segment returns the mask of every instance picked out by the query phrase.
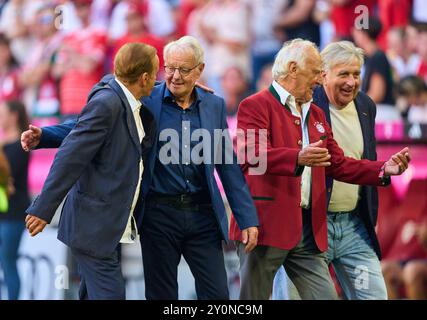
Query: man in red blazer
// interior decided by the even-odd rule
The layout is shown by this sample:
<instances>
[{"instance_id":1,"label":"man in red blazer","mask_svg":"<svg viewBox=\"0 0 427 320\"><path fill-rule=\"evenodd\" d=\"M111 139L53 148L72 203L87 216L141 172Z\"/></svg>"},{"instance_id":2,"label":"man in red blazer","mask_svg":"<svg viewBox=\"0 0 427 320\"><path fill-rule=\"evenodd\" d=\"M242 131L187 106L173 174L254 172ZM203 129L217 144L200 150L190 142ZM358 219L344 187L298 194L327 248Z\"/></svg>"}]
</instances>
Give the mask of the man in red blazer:
<instances>
[{"instance_id":1,"label":"man in red blazer","mask_svg":"<svg viewBox=\"0 0 427 320\"><path fill-rule=\"evenodd\" d=\"M240 230L232 217L229 238L236 240L241 269L241 299L268 299L271 293L274 276L280 266L284 266L288 275L296 287L302 299L336 299L336 292L328 270L326 252L328 248L327 231L325 174L337 180L362 185L387 185L387 176L401 174L408 166L409 158L409 149L405 148L385 162L364 160L355 160L344 156L343 152L332 137L332 133L322 110L311 102L314 88L320 84L322 63L320 55L315 45L308 41L297 39L286 43L277 55L272 71L274 80L270 88L250 96L241 102L238 113L238 135L249 136L251 131L255 130L255 139L238 139L239 156L243 155L242 166L252 195L255 202L259 218L259 231L258 246L249 253L245 253ZM255 159L266 163L257 165L266 169L263 174L253 174Z\"/></svg>"}]
</instances>

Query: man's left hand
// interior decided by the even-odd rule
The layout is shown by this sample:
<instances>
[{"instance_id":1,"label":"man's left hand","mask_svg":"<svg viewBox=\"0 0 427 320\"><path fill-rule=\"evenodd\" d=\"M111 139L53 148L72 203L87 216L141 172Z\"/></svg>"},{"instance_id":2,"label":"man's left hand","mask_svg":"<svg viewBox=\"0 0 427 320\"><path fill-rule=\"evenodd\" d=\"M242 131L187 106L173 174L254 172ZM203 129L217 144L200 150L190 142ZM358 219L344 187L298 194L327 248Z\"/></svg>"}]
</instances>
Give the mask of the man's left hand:
<instances>
[{"instance_id":1,"label":"man's left hand","mask_svg":"<svg viewBox=\"0 0 427 320\"><path fill-rule=\"evenodd\" d=\"M35 216L29 215L27 215L25 220L26 224L26 228L27 228L31 236L33 237L44 230L44 229L47 224L47 222Z\"/></svg>"},{"instance_id":2,"label":"man's left hand","mask_svg":"<svg viewBox=\"0 0 427 320\"><path fill-rule=\"evenodd\" d=\"M198 87L203 90L209 93L212 93L213 95L214 91L212 88L206 86L199 82L197 82L196 81L195 86Z\"/></svg>"},{"instance_id":3,"label":"man's left hand","mask_svg":"<svg viewBox=\"0 0 427 320\"><path fill-rule=\"evenodd\" d=\"M385 164L384 170L384 174L388 176L395 175L399 175L403 173L408 167L410 160L409 148L407 147L406 147L400 151L392 156Z\"/></svg>"},{"instance_id":4,"label":"man's left hand","mask_svg":"<svg viewBox=\"0 0 427 320\"><path fill-rule=\"evenodd\" d=\"M245 243L245 252L248 253L254 249L256 247L258 238L258 228L256 227L250 227L248 228L243 230L242 233L242 241L244 245Z\"/></svg>"}]
</instances>

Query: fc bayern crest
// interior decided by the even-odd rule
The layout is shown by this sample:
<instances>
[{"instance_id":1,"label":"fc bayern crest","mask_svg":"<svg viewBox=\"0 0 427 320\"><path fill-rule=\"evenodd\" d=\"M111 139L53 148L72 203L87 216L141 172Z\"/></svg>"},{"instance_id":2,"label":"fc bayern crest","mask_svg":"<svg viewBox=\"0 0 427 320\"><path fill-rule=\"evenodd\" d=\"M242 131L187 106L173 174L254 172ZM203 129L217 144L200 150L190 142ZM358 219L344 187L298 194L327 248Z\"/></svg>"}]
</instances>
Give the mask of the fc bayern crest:
<instances>
[{"instance_id":1,"label":"fc bayern crest","mask_svg":"<svg viewBox=\"0 0 427 320\"><path fill-rule=\"evenodd\" d=\"M318 131L318 132L323 134L324 132L325 134L325 128L324 128L322 123L318 122L315 123L316 128Z\"/></svg>"}]
</instances>

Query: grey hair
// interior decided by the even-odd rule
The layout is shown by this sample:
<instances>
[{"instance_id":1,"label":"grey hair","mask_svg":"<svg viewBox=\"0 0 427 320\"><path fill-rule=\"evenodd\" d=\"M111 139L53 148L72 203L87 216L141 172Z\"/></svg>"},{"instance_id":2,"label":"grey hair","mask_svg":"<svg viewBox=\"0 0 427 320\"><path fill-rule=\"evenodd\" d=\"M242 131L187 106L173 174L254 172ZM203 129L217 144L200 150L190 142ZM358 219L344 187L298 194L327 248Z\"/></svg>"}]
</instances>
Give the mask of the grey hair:
<instances>
[{"instance_id":1,"label":"grey hair","mask_svg":"<svg viewBox=\"0 0 427 320\"><path fill-rule=\"evenodd\" d=\"M298 38L290 41L285 42L283 46L280 50L276 56L272 69L272 73L273 79L277 81L287 76L288 67L289 63L294 62L300 67L304 67L306 62L307 54L310 48L314 49L317 53L318 51L317 45L310 41Z\"/></svg>"},{"instance_id":2,"label":"grey hair","mask_svg":"<svg viewBox=\"0 0 427 320\"><path fill-rule=\"evenodd\" d=\"M347 64L351 63L355 60L362 66L364 62L364 53L363 49L356 47L352 42L348 41L341 41L335 42L329 44L322 50L321 55L324 70L327 71L331 70L335 66L341 64Z\"/></svg>"},{"instance_id":3,"label":"grey hair","mask_svg":"<svg viewBox=\"0 0 427 320\"><path fill-rule=\"evenodd\" d=\"M204 51L200 43L195 37L189 36L183 36L177 40L169 43L164 47L163 54L165 58L171 50L180 50L185 51L189 49L192 50L195 59L197 64L200 64L204 62Z\"/></svg>"}]
</instances>

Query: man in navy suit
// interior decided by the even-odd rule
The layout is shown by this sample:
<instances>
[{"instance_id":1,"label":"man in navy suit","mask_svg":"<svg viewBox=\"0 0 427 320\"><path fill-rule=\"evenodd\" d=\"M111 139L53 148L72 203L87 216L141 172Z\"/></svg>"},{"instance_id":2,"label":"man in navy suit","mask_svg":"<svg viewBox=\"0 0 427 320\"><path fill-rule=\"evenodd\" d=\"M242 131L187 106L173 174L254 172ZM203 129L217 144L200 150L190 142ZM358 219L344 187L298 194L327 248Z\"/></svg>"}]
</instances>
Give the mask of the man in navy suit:
<instances>
[{"instance_id":1,"label":"man in navy suit","mask_svg":"<svg viewBox=\"0 0 427 320\"><path fill-rule=\"evenodd\" d=\"M328 262L332 264L338 281L343 290L346 299L368 299L372 300L387 299L387 292L380 265L381 253L379 244L375 231L378 207L378 197L377 186L359 186L335 181L330 177L326 177L328 212ZM356 159L377 160L376 147L375 128L376 106L372 99L360 91L360 76L363 63L363 51L347 41L340 41L328 45L322 50L321 55L325 71L323 84L314 91L313 100L325 113L327 120L333 131L334 137L346 155ZM274 291L279 288L283 272L275 280L275 286ZM277 294L273 294L273 298L278 298ZM388 177L387 184L391 183Z\"/></svg>"},{"instance_id":2,"label":"man in navy suit","mask_svg":"<svg viewBox=\"0 0 427 320\"><path fill-rule=\"evenodd\" d=\"M227 145L223 140L229 140L228 132L223 139L215 139L215 131L227 129L225 104L223 99L204 91L194 86L204 70L204 53L196 38L186 36L167 45L164 50L166 83L155 87L150 97L142 99L144 103L153 114L157 125L156 137L151 151L146 159L142 188L142 193L145 200L137 218L140 226L146 291L147 299L178 299L177 268L182 255L186 260L195 278L196 290L199 299L228 299L229 297L222 247L222 240L228 240L228 221L223 203L214 175L216 169L223 185L234 216L242 232L246 250L250 251L256 246L258 231L258 220L255 208L244 177L236 159L231 143ZM59 126L43 128L43 134L34 138L34 134L27 132L23 142L24 146L34 146L41 138L39 147L57 147L74 123L67 123ZM221 155L220 160L213 158L219 151Z\"/></svg>"},{"instance_id":3,"label":"man in navy suit","mask_svg":"<svg viewBox=\"0 0 427 320\"><path fill-rule=\"evenodd\" d=\"M141 191L141 178L144 167L143 160L152 144L155 124L152 113L140 104L141 97L150 95L159 69L159 60L153 47L138 43L131 43L123 46L118 52L114 61L115 77L95 87L90 94L87 103L74 126L62 143L57 153L41 193L27 210L26 225L32 237L41 232L52 219L60 203L68 193L62 212L59 224L58 239L70 247L78 265L81 281L79 294L81 299L125 299L125 287L117 250L119 243L132 243L136 235L136 224L133 214L136 210Z\"/></svg>"}]
</instances>

